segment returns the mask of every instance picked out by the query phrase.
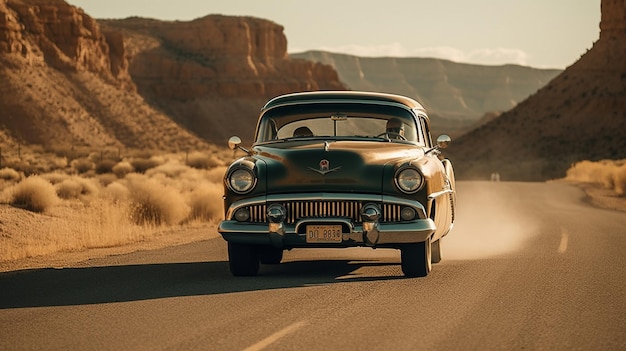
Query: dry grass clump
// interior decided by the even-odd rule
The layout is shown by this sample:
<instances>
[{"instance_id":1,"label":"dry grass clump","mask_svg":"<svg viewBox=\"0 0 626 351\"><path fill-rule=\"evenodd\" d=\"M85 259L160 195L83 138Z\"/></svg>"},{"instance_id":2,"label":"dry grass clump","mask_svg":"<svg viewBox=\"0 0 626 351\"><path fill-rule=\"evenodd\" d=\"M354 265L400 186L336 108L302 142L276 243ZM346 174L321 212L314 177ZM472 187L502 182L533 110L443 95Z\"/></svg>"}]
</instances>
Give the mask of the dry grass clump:
<instances>
[{"instance_id":1,"label":"dry grass clump","mask_svg":"<svg viewBox=\"0 0 626 351\"><path fill-rule=\"evenodd\" d=\"M96 174L100 174L111 173L113 172L113 168L117 163L117 161L109 159L105 159L95 163L95 170Z\"/></svg>"},{"instance_id":2,"label":"dry grass clump","mask_svg":"<svg viewBox=\"0 0 626 351\"><path fill-rule=\"evenodd\" d=\"M77 226L78 231L79 247L85 248L108 247L122 245L143 240L150 235L154 228L147 228L134 225L129 215L131 211L131 204L128 202L115 202L105 198L98 198L90 202L86 210L85 220Z\"/></svg>"},{"instance_id":3,"label":"dry grass clump","mask_svg":"<svg viewBox=\"0 0 626 351\"><path fill-rule=\"evenodd\" d=\"M148 170L152 168L156 167L162 164L163 160L159 158L152 157L148 158L134 158L129 161L134 170L139 173L144 173Z\"/></svg>"},{"instance_id":4,"label":"dry grass clump","mask_svg":"<svg viewBox=\"0 0 626 351\"><path fill-rule=\"evenodd\" d=\"M0 179L6 181L13 181L13 182L21 180L23 178L23 174L11 168L6 167L1 169L0 170Z\"/></svg>"},{"instance_id":5,"label":"dry grass clump","mask_svg":"<svg viewBox=\"0 0 626 351\"><path fill-rule=\"evenodd\" d=\"M213 221L217 221L223 217L223 202L221 198L223 192L221 188L210 184L202 184L195 189L190 195L189 203L191 207L191 219L199 219Z\"/></svg>"},{"instance_id":6,"label":"dry grass clump","mask_svg":"<svg viewBox=\"0 0 626 351\"><path fill-rule=\"evenodd\" d=\"M70 176L66 173L63 173L59 171L53 171L55 172L48 173L41 175L41 177L47 180L52 184L55 185L62 182Z\"/></svg>"},{"instance_id":7,"label":"dry grass clump","mask_svg":"<svg viewBox=\"0 0 626 351\"><path fill-rule=\"evenodd\" d=\"M614 175L614 189L616 193L622 196L626 196L626 163L624 163L615 170Z\"/></svg>"},{"instance_id":8,"label":"dry grass clump","mask_svg":"<svg viewBox=\"0 0 626 351\"><path fill-rule=\"evenodd\" d=\"M136 224L143 225L156 225L167 224L172 225L181 223L188 215L190 210L183 197L180 192L172 187L159 183L156 180L143 177L138 177L131 179L128 183L128 187L132 204L131 211L131 218Z\"/></svg>"},{"instance_id":9,"label":"dry grass clump","mask_svg":"<svg viewBox=\"0 0 626 351\"><path fill-rule=\"evenodd\" d=\"M130 191L125 185L120 182L115 181L109 184L103 189L102 194L103 198L108 199L110 202L115 203L127 202L130 198Z\"/></svg>"},{"instance_id":10,"label":"dry grass clump","mask_svg":"<svg viewBox=\"0 0 626 351\"><path fill-rule=\"evenodd\" d=\"M70 162L70 166L79 174L83 174L95 169L95 165L92 161L87 158L79 158L81 159L76 159Z\"/></svg>"},{"instance_id":11,"label":"dry grass clump","mask_svg":"<svg viewBox=\"0 0 626 351\"><path fill-rule=\"evenodd\" d=\"M175 159L169 159L164 161L159 165L146 171L145 173L147 177L154 178L158 178L165 177L175 179L173 178L178 178L190 170L190 168L182 163Z\"/></svg>"},{"instance_id":12,"label":"dry grass clump","mask_svg":"<svg viewBox=\"0 0 626 351\"><path fill-rule=\"evenodd\" d=\"M111 173L106 173L104 174L96 175L95 178L100 185L105 187L119 179L115 174Z\"/></svg>"},{"instance_id":13,"label":"dry grass clump","mask_svg":"<svg viewBox=\"0 0 626 351\"><path fill-rule=\"evenodd\" d=\"M566 180L569 180L578 182L599 184L608 189L614 190L617 194L622 196L626 195L626 160L604 160L595 162L585 160L575 164L567 171Z\"/></svg>"},{"instance_id":14,"label":"dry grass clump","mask_svg":"<svg viewBox=\"0 0 626 351\"><path fill-rule=\"evenodd\" d=\"M49 182L43 178L38 176L30 176L20 182L13 187L11 194L10 204L14 206L19 207L36 212L43 212L57 203L58 199L54 186Z\"/></svg>"},{"instance_id":15,"label":"dry grass clump","mask_svg":"<svg viewBox=\"0 0 626 351\"><path fill-rule=\"evenodd\" d=\"M210 155L206 153L202 152L193 152L188 155L186 162L188 166L199 169L209 169L214 167L223 166L224 162L214 155Z\"/></svg>"},{"instance_id":16,"label":"dry grass clump","mask_svg":"<svg viewBox=\"0 0 626 351\"><path fill-rule=\"evenodd\" d=\"M100 189L100 185L98 181L91 178L84 178L73 176L66 179L55 185L55 188L58 196L64 199L78 199L94 195L98 193Z\"/></svg>"},{"instance_id":17,"label":"dry grass clump","mask_svg":"<svg viewBox=\"0 0 626 351\"><path fill-rule=\"evenodd\" d=\"M206 172L206 179L215 184L222 184L224 176L226 172L227 168L226 166L222 166L220 167L216 167L211 169Z\"/></svg>"},{"instance_id":18,"label":"dry grass clump","mask_svg":"<svg viewBox=\"0 0 626 351\"><path fill-rule=\"evenodd\" d=\"M119 178L123 178L128 174L134 172L134 168L133 167L129 162L125 161L121 161L114 165L111 170L113 174L114 174Z\"/></svg>"},{"instance_id":19,"label":"dry grass clump","mask_svg":"<svg viewBox=\"0 0 626 351\"><path fill-rule=\"evenodd\" d=\"M0 169L0 201L8 201L3 199L10 196L2 191L2 190L11 186L18 182L24 178L24 174L15 170L11 168L5 167L7 168Z\"/></svg>"}]
</instances>

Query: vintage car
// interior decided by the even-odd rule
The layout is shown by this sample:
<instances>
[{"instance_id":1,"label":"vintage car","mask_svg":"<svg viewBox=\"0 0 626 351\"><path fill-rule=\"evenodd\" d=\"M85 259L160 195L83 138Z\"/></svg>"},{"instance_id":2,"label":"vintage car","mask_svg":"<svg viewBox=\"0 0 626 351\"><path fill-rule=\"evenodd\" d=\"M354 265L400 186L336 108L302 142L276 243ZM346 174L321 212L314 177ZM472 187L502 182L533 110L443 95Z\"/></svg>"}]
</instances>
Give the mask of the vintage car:
<instances>
[{"instance_id":1,"label":"vintage car","mask_svg":"<svg viewBox=\"0 0 626 351\"><path fill-rule=\"evenodd\" d=\"M225 219L219 223L218 230L228 244L229 267L234 276L252 276L258 274L260 264L277 264L282 260L284 251L296 248L335 248L362 247L399 249L402 271L406 277L427 276L431 270L431 264L441 261L441 240L452 228L455 217L455 180L451 162L442 157L440 150L448 145L450 138L442 134L434 145L429 130L429 119L424 108L417 101L403 96L368 92L338 91L318 91L283 95L270 100L261 110L253 145L248 149L241 146L241 138L234 136L229 139L229 148L243 150L246 155L234 161L224 175L224 192Z\"/></svg>"}]
</instances>

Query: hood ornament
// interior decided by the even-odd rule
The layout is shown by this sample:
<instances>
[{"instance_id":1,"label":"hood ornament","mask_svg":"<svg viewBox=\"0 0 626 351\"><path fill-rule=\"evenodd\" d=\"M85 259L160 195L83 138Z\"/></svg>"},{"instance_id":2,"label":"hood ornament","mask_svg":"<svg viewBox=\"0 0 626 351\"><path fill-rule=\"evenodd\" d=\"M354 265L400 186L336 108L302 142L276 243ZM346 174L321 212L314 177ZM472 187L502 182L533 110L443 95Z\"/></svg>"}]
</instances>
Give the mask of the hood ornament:
<instances>
[{"instance_id":1,"label":"hood ornament","mask_svg":"<svg viewBox=\"0 0 626 351\"><path fill-rule=\"evenodd\" d=\"M330 167L330 163L327 159L322 159L319 164L319 169L311 168L313 167L308 167L309 169L318 173L322 175L329 174L327 173L333 172L340 169L342 167L340 166L331 169Z\"/></svg>"}]
</instances>

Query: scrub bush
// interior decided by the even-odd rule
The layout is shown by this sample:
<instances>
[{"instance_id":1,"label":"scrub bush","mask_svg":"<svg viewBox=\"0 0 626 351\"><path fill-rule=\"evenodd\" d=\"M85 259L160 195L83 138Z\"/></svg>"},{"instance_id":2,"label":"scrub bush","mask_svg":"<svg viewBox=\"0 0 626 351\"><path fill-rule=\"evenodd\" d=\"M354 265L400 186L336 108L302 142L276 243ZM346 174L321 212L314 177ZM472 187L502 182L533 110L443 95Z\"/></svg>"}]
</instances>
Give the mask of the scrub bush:
<instances>
[{"instance_id":1,"label":"scrub bush","mask_svg":"<svg viewBox=\"0 0 626 351\"><path fill-rule=\"evenodd\" d=\"M136 224L141 225L157 225L166 224L173 225L178 224L184 220L188 215L190 210L183 197L177 189L161 184L154 180L143 177L138 177L129 180L128 185L130 199L132 204L131 217Z\"/></svg>"},{"instance_id":2,"label":"scrub bush","mask_svg":"<svg viewBox=\"0 0 626 351\"><path fill-rule=\"evenodd\" d=\"M39 176L30 176L14 186L12 193L12 198L10 203L14 206L23 208L35 212L43 212L58 202L58 197L54 187L50 182Z\"/></svg>"}]
</instances>

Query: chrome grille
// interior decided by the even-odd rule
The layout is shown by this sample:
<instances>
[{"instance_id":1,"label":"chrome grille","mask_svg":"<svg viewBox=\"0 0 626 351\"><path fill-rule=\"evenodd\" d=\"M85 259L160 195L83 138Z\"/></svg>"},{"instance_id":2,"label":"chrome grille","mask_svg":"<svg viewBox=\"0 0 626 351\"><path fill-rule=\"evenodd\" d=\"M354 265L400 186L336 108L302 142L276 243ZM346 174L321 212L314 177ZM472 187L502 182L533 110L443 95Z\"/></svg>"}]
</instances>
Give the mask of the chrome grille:
<instances>
[{"instance_id":1,"label":"chrome grille","mask_svg":"<svg viewBox=\"0 0 626 351\"><path fill-rule=\"evenodd\" d=\"M355 223L361 223L360 211L364 203L360 201L292 201L288 202L277 202L284 206L287 210L286 222L292 224L301 219L310 218L326 218L331 217L346 218ZM382 216L382 222L395 222L400 221L401 206L398 204L384 204L381 206ZM250 206L250 222L263 223L267 222L266 211L267 213L267 204L256 204Z\"/></svg>"},{"instance_id":2,"label":"chrome grille","mask_svg":"<svg viewBox=\"0 0 626 351\"><path fill-rule=\"evenodd\" d=\"M259 205L254 205L249 207L250 209L250 222L259 223L263 223L267 222L267 205L265 204L257 204Z\"/></svg>"}]
</instances>

